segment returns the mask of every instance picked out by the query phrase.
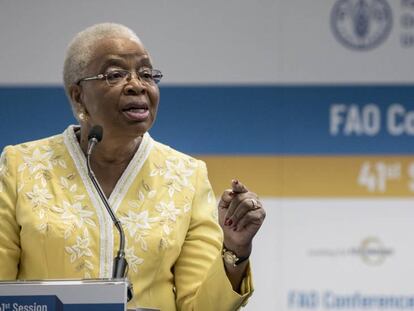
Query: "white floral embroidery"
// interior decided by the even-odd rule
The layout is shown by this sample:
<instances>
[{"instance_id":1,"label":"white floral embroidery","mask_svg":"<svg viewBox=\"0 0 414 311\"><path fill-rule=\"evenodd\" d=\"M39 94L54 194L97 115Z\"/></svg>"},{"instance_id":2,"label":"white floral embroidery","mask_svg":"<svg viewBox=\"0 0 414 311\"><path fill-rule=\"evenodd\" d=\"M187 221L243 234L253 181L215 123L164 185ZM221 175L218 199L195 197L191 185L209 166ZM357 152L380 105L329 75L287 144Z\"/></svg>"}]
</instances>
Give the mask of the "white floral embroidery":
<instances>
[{"instance_id":1,"label":"white floral embroidery","mask_svg":"<svg viewBox=\"0 0 414 311\"><path fill-rule=\"evenodd\" d=\"M31 201L35 208L36 207L44 205L47 205L49 200L50 200L54 197L49 192L47 188L41 188L36 184L35 184L32 191L26 193L27 196Z\"/></svg>"},{"instance_id":2,"label":"white floral embroidery","mask_svg":"<svg viewBox=\"0 0 414 311\"><path fill-rule=\"evenodd\" d=\"M151 177L159 175L157 176L163 176L165 173L165 169L161 166L155 165L156 168L151 171L150 174Z\"/></svg>"},{"instance_id":3,"label":"white floral embroidery","mask_svg":"<svg viewBox=\"0 0 414 311\"><path fill-rule=\"evenodd\" d=\"M84 258L84 263L83 261L85 271L84 273L84 277L87 278L92 278L90 271L93 271L94 267L92 263L89 260L85 259Z\"/></svg>"},{"instance_id":4,"label":"white floral embroidery","mask_svg":"<svg viewBox=\"0 0 414 311\"><path fill-rule=\"evenodd\" d=\"M150 221L151 222L152 222L151 218L148 217L148 211L146 210L139 213L137 213L130 211L128 212L128 216L124 217L120 217L120 221L121 221L125 228L129 233L131 237L134 237L136 233L138 230L147 229L151 229Z\"/></svg>"},{"instance_id":5,"label":"white floral embroidery","mask_svg":"<svg viewBox=\"0 0 414 311\"><path fill-rule=\"evenodd\" d=\"M58 156L54 156L54 151L48 146L43 146L40 148L34 148L33 152L30 154L28 150L22 148L22 151L29 155L23 156L23 162L18 168L18 172L23 172L27 167L31 175L39 171L49 171L53 169L53 167L58 165L63 168L67 168L66 162Z\"/></svg>"},{"instance_id":6,"label":"white floral embroidery","mask_svg":"<svg viewBox=\"0 0 414 311\"><path fill-rule=\"evenodd\" d=\"M94 215L94 211L86 210L86 206L82 206L81 202L76 202L72 204L64 200L62 207L56 206L52 206L52 210L58 213L61 213L61 219L65 221L73 222L78 228L82 228L86 224L96 227L95 222L90 218Z\"/></svg>"},{"instance_id":7,"label":"white floral embroidery","mask_svg":"<svg viewBox=\"0 0 414 311\"><path fill-rule=\"evenodd\" d=\"M177 217L181 212L182 211L176 208L175 207L174 201L170 201L169 203L161 202L155 206L156 210L160 213L161 221L163 224L163 230L166 235L169 235L171 231L170 226L170 222L176 222Z\"/></svg>"},{"instance_id":8,"label":"white floral embroidery","mask_svg":"<svg viewBox=\"0 0 414 311\"><path fill-rule=\"evenodd\" d=\"M18 172L23 173L27 168L31 175L34 175L35 180L40 180L42 187L46 187L47 183L51 178L51 174L50 172L54 166L60 166L66 169L66 162L62 159L60 155L54 155L54 152L51 147L47 145L45 146L30 148L26 145L21 145L20 150L25 154L23 157L23 163L18 166Z\"/></svg>"},{"instance_id":9,"label":"white floral embroidery","mask_svg":"<svg viewBox=\"0 0 414 311\"><path fill-rule=\"evenodd\" d=\"M158 221L158 218L154 217L149 217L148 209L147 210L137 213L129 210L127 215L119 218L123 225L125 229L129 234L130 237L135 239L135 241L139 242L142 250L147 251L148 247L145 239L148 235L148 232L151 228L151 223Z\"/></svg>"},{"instance_id":10,"label":"white floral embroidery","mask_svg":"<svg viewBox=\"0 0 414 311\"><path fill-rule=\"evenodd\" d=\"M65 247L66 252L70 254L70 259L71 263L75 262L75 261L80 259L85 256L90 257L92 256L92 252L89 247L90 242L89 233L86 227L83 232L83 236L78 236L76 239L76 244L69 246Z\"/></svg>"},{"instance_id":11,"label":"white floral embroidery","mask_svg":"<svg viewBox=\"0 0 414 311\"><path fill-rule=\"evenodd\" d=\"M140 231L136 234L135 239L135 241L140 244L140 246L143 251L147 251L148 249L148 245L146 241L146 239L149 235L149 232L147 231Z\"/></svg>"},{"instance_id":12,"label":"white floral embroidery","mask_svg":"<svg viewBox=\"0 0 414 311\"><path fill-rule=\"evenodd\" d=\"M62 222L65 226L64 238L68 241L66 243L65 252L69 257L72 264L74 264L77 271L83 271L85 277L91 277L94 268L93 261L88 259L92 258L91 244L90 229L97 226L94 219L95 211L89 210L87 205L83 202L87 197L82 191L81 187L74 181L77 174L69 171L64 156L60 151L64 140L60 137L54 137L45 142L43 141L19 145L18 148L22 155L22 161L17 170L21 176L18 180L17 189L18 192L24 191L24 196L28 198L32 206L33 215L37 218L36 227L39 233L47 234L49 228L53 228L56 222ZM52 182L55 184L60 183L61 189L64 193L68 193L73 201L65 200L58 202L59 197L56 192L47 186ZM51 217L53 212L58 214L58 220L55 216ZM0 175L2 170L0 165Z\"/></svg>"},{"instance_id":13,"label":"white floral embroidery","mask_svg":"<svg viewBox=\"0 0 414 311\"><path fill-rule=\"evenodd\" d=\"M138 265L141 265L144 261L145 260L135 255L134 250L135 252L134 247L130 247L129 249L128 246L125 250L125 255L129 266L135 273L138 272Z\"/></svg>"},{"instance_id":14,"label":"white floral embroidery","mask_svg":"<svg viewBox=\"0 0 414 311\"><path fill-rule=\"evenodd\" d=\"M142 191L139 191L138 194L138 201L142 202L142 204L145 199L145 196Z\"/></svg>"},{"instance_id":15,"label":"white floral embroidery","mask_svg":"<svg viewBox=\"0 0 414 311\"><path fill-rule=\"evenodd\" d=\"M48 223L44 222L41 223L37 226L39 231L43 233L47 233L46 232L48 229Z\"/></svg>"},{"instance_id":16,"label":"white floral embroidery","mask_svg":"<svg viewBox=\"0 0 414 311\"><path fill-rule=\"evenodd\" d=\"M36 173L35 178L36 180L40 180L42 187L46 187L47 185L47 180L50 180L51 178L50 173L47 171L40 171Z\"/></svg>"},{"instance_id":17,"label":"white floral embroidery","mask_svg":"<svg viewBox=\"0 0 414 311\"><path fill-rule=\"evenodd\" d=\"M164 237L163 236L160 240L159 247L160 250L165 249L167 249L169 244L168 240Z\"/></svg>"},{"instance_id":18,"label":"white floral embroidery","mask_svg":"<svg viewBox=\"0 0 414 311\"><path fill-rule=\"evenodd\" d=\"M172 197L174 196L175 192L181 192L182 188L178 183L175 183L171 181L167 184L169 196Z\"/></svg>"},{"instance_id":19,"label":"white floral embroidery","mask_svg":"<svg viewBox=\"0 0 414 311\"><path fill-rule=\"evenodd\" d=\"M53 155L53 151L47 151L42 153L39 148L35 148L32 154L28 156L23 156L24 163L19 166L18 171L20 172L26 169L27 167L29 170L30 174L32 174L40 170L51 170L53 167L51 160Z\"/></svg>"},{"instance_id":20,"label":"white floral embroidery","mask_svg":"<svg viewBox=\"0 0 414 311\"><path fill-rule=\"evenodd\" d=\"M71 185L68 178L62 176L60 180L61 182L62 187L70 192L74 193L76 192L78 188L77 189L77 184L75 183Z\"/></svg>"},{"instance_id":21,"label":"white floral embroidery","mask_svg":"<svg viewBox=\"0 0 414 311\"><path fill-rule=\"evenodd\" d=\"M149 185L144 182L146 181L142 181L142 185L143 189L144 190L140 189L137 194L137 199L128 201L128 205L133 208L137 209L141 207L147 199L152 199L156 197L157 192L156 190L152 190Z\"/></svg>"},{"instance_id":22,"label":"white floral embroidery","mask_svg":"<svg viewBox=\"0 0 414 311\"><path fill-rule=\"evenodd\" d=\"M197 165L194 160L188 159L185 160L181 158L173 157L169 157L165 162L165 167L160 166L156 166L156 168L151 171L150 176L163 176L167 183L168 192L171 198L174 196L175 192L181 192L184 187L194 191L193 185L189 182L188 177L192 176Z\"/></svg>"},{"instance_id":23,"label":"white floral embroidery","mask_svg":"<svg viewBox=\"0 0 414 311\"><path fill-rule=\"evenodd\" d=\"M191 210L192 206L192 198L188 197L187 195L184 200L183 209L184 213L188 213Z\"/></svg>"},{"instance_id":24,"label":"white floral embroidery","mask_svg":"<svg viewBox=\"0 0 414 311\"><path fill-rule=\"evenodd\" d=\"M41 209L39 212L39 219L42 219L40 220L44 219L46 214L44 209Z\"/></svg>"},{"instance_id":25,"label":"white floral embroidery","mask_svg":"<svg viewBox=\"0 0 414 311\"><path fill-rule=\"evenodd\" d=\"M74 174L71 174L67 177L61 177L60 180L63 189L73 193L74 204L64 200L63 199L62 206L57 206L59 205L52 206L51 210L57 213L61 214L61 218L64 222L66 226L65 227L64 238L67 239L71 236L75 229L76 228L81 228L85 225L89 225L96 228L96 222L92 219L95 213L87 208L82 202L87 196L83 194L76 194L78 187L76 183L71 184L70 180L74 178Z\"/></svg>"},{"instance_id":26,"label":"white floral embroidery","mask_svg":"<svg viewBox=\"0 0 414 311\"><path fill-rule=\"evenodd\" d=\"M182 159L172 159L170 160L166 160L166 164L167 168L164 178L165 179L170 182L168 186L168 191L171 198L174 195L175 191L180 192L183 187L189 187L190 189L194 189L192 185L188 179L194 172L194 168L188 168Z\"/></svg>"},{"instance_id":27,"label":"white floral embroidery","mask_svg":"<svg viewBox=\"0 0 414 311\"><path fill-rule=\"evenodd\" d=\"M143 203L138 200L130 200L128 203L128 204L131 208L138 209L142 204Z\"/></svg>"},{"instance_id":28,"label":"white floral embroidery","mask_svg":"<svg viewBox=\"0 0 414 311\"><path fill-rule=\"evenodd\" d=\"M179 209L175 208L175 206L174 201L170 201L169 203L161 202L156 206L156 210L160 212L162 218L166 220L173 221L175 222L176 220L176 216L180 214L181 212Z\"/></svg>"},{"instance_id":29,"label":"white floral embroidery","mask_svg":"<svg viewBox=\"0 0 414 311\"><path fill-rule=\"evenodd\" d=\"M140 190L139 192L138 190L137 198L138 196L137 200L130 200L128 203L130 207L137 209L141 207L145 200L145 196L143 192Z\"/></svg>"}]
</instances>

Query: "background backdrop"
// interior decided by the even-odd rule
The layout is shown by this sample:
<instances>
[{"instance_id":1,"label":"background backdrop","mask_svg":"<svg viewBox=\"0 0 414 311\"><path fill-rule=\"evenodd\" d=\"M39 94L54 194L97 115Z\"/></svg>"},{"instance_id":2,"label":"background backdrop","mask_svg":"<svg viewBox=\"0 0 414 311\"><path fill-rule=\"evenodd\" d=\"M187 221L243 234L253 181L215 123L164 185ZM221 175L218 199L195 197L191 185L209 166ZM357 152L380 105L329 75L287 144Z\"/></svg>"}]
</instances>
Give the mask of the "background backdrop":
<instances>
[{"instance_id":1,"label":"background backdrop","mask_svg":"<svg viewBox=\"0 0 414 311\"><path fill-rule=\"evenodd\" d=\"M151 133L156 139L207 161L211 180L217 193L230 186L231 178L237 177L262 196L269 215L255 242L253 260L256 291L246 310L414 310L414 252L413 248L414 136L414 0L251 0L117 1L44 1L0 0L0 147L59 133L74 121L62 87L61 74L66 45L77 32L95 23L109 21L123 23L137 32L151 53L156 66L166 75L161 85L161 104L157 121Z\"/></svg>"}]
</instances>

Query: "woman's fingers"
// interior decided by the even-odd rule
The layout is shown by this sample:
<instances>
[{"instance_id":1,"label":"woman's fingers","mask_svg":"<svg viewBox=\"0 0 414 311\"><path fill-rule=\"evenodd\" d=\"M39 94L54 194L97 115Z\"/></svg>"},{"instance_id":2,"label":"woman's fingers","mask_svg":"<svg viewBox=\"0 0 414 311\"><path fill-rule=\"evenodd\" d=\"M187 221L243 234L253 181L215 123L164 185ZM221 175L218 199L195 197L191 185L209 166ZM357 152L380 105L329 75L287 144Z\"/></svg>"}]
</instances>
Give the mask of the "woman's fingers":
<instances>
[{"instance_id":1,"label":"woman's fingers","mask_svg":"<svg viewBox=\"0 0 414 311\"><path fill-rule=\"evenodd\" d=\"M228 208L225 218L226 225L228 225L230 218L234 213L237 207L242 199L248 197L244 194L248 193L248 190L246 186L234 178L232 181L232 192L228 193L231 197L232 199ZM231 223L234 221L232 220L229 222Z\"/></svg>"},{"instance_id":2,"label":"woman's fingers","mask_svg":"<svg viewBox=\"0 0 414 311\"><path fill-rule=\"evenodd\" d=\"M248 191L247 187L236 179L233 179L232 182L232 189L234 193L244 193L248 192Z\"/></svg>"},{"instance_id":3,"label":"woman's fingers","mask_svg":"<svg viewBox=\"0 0 414 311\"><path fill-rule=\"evenodd\" d=\"M218 204L219 208L223 208L227 209L229 206L231 202L233 197L231 193L232 193L232 190L230 189L226 189L223 193L220 199Z\"/></svg>"},{"instance_id":4,"label":"woman's fingers","mask_svg":"<svg viewBox=\"0 0 414 311\"><path fill-rule=\"evenodd\" d=\"M265 218L266 214L265 210L262 208L257 208L259 209L251 210L242 217L239 221L236 227L235 226L235 231L239 231L248 226L252 224L254 224L258 226L261 226Z\"/></svg>"},{"instance_id":5,"label":"woman's fingers","mask_svg":"<svg viewBox=\"0 0 414 311\"><path fill-rule=\"evenodd\" d=\"M254 210L261 207L261 203L259 202L256 194L251 192L243 193L234 196L227 210L225 218L225 225L235 228L237 224L249 211Z\"/></svg>"},{"instance_id":6,"label":"woman's fingers","mask_svg":"<svg viewBox=\"0 0 414 311\"><path fill-rule=\"evenodd\" d=\"M262 205L258 197L255 193L249 191L245 185L237 180L232 180L232 189L228 189L223 192L218 205L219 207L220 224L227 226L235 230L242 228L247 225L250 221L254 221L255 217L260 216L260 213L255 213L250 215L251 212L262 208Z\"/></svg>"}]
</instances>

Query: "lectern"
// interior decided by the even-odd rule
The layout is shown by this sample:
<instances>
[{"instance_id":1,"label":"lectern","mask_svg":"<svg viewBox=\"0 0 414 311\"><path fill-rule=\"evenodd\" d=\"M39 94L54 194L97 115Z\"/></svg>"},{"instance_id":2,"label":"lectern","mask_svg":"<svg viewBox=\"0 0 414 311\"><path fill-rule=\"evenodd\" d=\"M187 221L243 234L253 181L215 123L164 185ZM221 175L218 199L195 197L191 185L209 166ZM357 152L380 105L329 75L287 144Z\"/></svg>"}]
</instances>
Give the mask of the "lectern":
<instances>
[{"instance_id":1,"label":"lectern","mask_svg":"<svg viewBox=\"0 0 414 311\"><path fill-rule=\"evenodd\" d=\"M0 282L0 311L103 311L123 311L127 310L127 283L123 281L103 279L97 280L58 280L34 281ZM152 309L133 309L136 310L154 310Z\"/></svg>"}]
</instances>

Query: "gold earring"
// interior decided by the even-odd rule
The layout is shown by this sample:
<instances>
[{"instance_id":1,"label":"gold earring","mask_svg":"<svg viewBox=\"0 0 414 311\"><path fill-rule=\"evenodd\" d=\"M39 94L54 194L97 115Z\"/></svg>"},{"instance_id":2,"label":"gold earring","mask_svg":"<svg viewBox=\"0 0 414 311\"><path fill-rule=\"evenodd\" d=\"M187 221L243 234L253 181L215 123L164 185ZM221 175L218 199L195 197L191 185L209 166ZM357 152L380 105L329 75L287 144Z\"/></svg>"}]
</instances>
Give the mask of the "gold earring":
<instances>
[{"instance_id":1,"label":"gold earring","mask_svg":"<svg viewBox=\"0 0 414 311\"><path fill-rule=\"evenodd\" d=\"M79 120L84 121L86 120L86 114L84 112L80 112L78 115Z\"/></svg>"}]
</instances>

